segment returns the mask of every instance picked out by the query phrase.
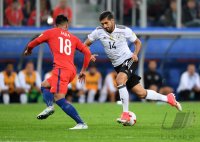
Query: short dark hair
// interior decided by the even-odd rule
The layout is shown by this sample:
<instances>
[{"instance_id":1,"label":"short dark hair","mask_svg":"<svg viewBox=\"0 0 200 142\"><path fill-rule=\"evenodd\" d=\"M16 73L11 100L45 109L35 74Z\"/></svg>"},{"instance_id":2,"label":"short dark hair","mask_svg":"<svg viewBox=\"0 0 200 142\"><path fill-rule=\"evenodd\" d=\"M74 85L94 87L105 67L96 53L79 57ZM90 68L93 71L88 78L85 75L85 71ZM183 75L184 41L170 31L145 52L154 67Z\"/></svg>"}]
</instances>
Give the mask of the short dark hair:
<instances>
[{"instance_id":1,"label":"short dark hair","mask_svg":"<svg viewBox=\"0 0 200 142\"><path fill-rule=\"evenodd\" d=\"M100 15L99 17L99 21L101 21L106 18L110 19L109 20L114 18L113 14L111 13L113 12L108 11L103 11Z\"/></svg>"},{"instance_id":2,"label":"short dark hair","mask_svg":"<svg viewBox=\"0 0 200 142\"><path fill-rule=\"evenodd\" d=\"M62 15L58 15L56 18L55 22L57 26L58 25L63 24L63 23L68 22L68 18L66 16Z\"/></svg>"}]
</instances>

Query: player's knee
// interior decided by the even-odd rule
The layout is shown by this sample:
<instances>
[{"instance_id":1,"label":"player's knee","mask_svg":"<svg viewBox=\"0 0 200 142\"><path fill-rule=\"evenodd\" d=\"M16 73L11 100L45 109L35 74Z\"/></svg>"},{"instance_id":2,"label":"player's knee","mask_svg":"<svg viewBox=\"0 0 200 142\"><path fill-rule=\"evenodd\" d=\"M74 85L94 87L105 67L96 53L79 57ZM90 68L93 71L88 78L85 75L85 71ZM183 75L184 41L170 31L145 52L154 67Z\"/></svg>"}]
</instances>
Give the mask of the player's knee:
<instances>
[{"instance_id":1,"label":"player's knee","mask_svg":"<svg viewBox=\"0 0 200 142\"><path fill-rule=\"evenodd\" d=\"M121 77L117 77L116 80L117 86L122 85L126 84L125 83L124 79Z\"/></svg>"}]
</instances>

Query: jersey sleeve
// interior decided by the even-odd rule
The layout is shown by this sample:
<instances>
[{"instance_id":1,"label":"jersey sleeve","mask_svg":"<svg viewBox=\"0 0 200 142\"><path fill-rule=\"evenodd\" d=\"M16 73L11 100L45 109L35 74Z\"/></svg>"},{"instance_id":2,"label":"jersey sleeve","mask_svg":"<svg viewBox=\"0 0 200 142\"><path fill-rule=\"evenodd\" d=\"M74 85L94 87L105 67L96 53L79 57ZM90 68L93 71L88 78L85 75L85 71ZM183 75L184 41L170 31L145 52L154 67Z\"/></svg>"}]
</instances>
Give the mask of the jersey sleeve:
<instances>
[{"instance_id":1,"label":"jersey sleeve","mask_svg":"<svg viewBox=\"0 0 200 142\"><path fill-rule=\"evenodd\" d=\"M39 89L41 86L41 78L38 72L36 72L36 85Z\"/></svg>"},{"instance_id":2,"label":"jersey sleeve","mask_svg":"<svg viewBox=\"0 0 200 142\"><path fill-rule=\"evenodd\" d=\"M48 30L44 32L38 36L37 41L41 43L44 42L45 42L49 39L50 31Z\"/></svg>"},{"instance_id":3,"label":"jersey sleeve","mask_svg":"<svg viewBox=\"0 0 200 142\"><path fill-rule=\"evenodd\" d=\"M4 78L4 77L3 73L0 73L0 88L3 90L7 90L9 87L5 85Z\"/></svg>"},{"instance_id":4,"label":"jersey sleeve","mask_svg":"<svg viewBox=\"0 0 200 142\"><path fill-rule=\"evenodd\" d=\"M84 48L87 48L85 44L83 44L79 38L75 37L76 39L76 47L81 53L83 49L84 51Z\"/></svg>"},{"instance_id":5,"label":"jersey sleeve","mask_svg":"<svg viewBox=\"0 0 200 142\"><path fill-rule=\"evenodd\" d=\"M88 36L88 39L92 42L96 40L98 40L98 32L96 28L95 30L91 32Z\"/></svg>"},{"instance_id":6,"label":"jersey sleeve","mask_svg":"<svg viewBox=\"0 0 200 142\"><path fill-rule=\"evenodd\" d=\"M83 67L86 68L87 68L90 61L91 53L88 47L80 41L81 40L76 37L77 39L77 44L76 48L81 52L84 54L84 62Z\"/></svg>"},{"instance_id":7,"label":"jersey sleeve","mask_svg":"<svg viewBox=\"0 0 200 142\"><path fill-rule=\"evenodd\" d=\"M137 38L136 34L129 28L127 26L125 30L125 35L126 39L127 39L132 42L136 42L135 41Z\"/></svg>"},{"instance_id":8,"label":"jersey sleeve","mask_svg":"<svg viewBox=\"0 0 200 142\"><path fill-rule=\"evenodd\" d=\"M48 31L46 31L41 34L36 38L30 42L29 41L28 48L31 49L32 49L36 46L44 42L47 42L49 38L50 33L49 32L51 31L46 30Z\"/></svg>"}]
</instances>

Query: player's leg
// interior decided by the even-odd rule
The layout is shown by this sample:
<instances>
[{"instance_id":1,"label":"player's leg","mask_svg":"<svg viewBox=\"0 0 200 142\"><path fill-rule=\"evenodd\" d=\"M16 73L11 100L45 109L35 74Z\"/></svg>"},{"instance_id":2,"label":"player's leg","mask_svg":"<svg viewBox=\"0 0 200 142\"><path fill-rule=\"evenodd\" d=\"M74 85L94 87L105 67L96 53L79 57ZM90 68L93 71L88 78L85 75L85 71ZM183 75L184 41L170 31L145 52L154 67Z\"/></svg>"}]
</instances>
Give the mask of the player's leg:
<instances>
[{"instance_id":1,"label":"player's leg","mask_svg":"<svg viewBox=\"0 0 200 142\"><path fill-rule=\"evenodd\" d=\"M28 98L26 94L25 93L21 93L20 96L20 103L23 104L27 104L28 100Z\"/></svg>"},{"instance_id":2,"label":"player's leg","mask_svg":"<svg viewBox=\"0 0 200 142\"><path fill-rule=\"evenodd\" d=\"M56 84L53 84L53 87L51 88L51 92L55 92L54 97L55 100L57 105L69 116L78 124L74 127L70 129L87 129L88 127L83 121L79 115L77 111L65 98L66 93L68 88L67 87L70 81L71 82L75 76L75 74L71 71L66 70L66 71L59 69L58 77L56 81Z\"/></svg>"},{"instance_id":3,"label":"player's leg","mask_svg":"<svg viewBox=\"0 0 200 142\"><path fill-rule=\"evenodd\" d=\"M9 91L7 90L2 90L1 92L2 96L2 100L4 104L9 104L10 102L10 98Z\"/></svg>"},{"instance_id":4,"label":"player's leg","mask_svg":"<svg viewBox=\"0 0 200 142\"><path fill-rule=\"evenodd\" d=\"M116 100L116 93L111 91L108 91L108 94L110 102L115 102Z\"/></svg>"},{"instance_id":5,"label":"player's leg","mask_svg":"<svg viewBox=\"0 0 200 142\"><path fill-rule=\"evenodd\" d=\"M47 81L49 80L44 80L41 85L41 89L43 96L43 98L47 106L47 107L51 107L49 106L53 107L53 103L54 97L53 93L50 92L50 88L51 86L49 82Z\"/></svg>"},{"instance_id":6,"label":"player's leg","mask_svg":"<svg viewBox=\"0 0 200 142\"><path fill-rule=\"evenodd\" d=\"M128 114L129 108L129 95L128 91L126 87L126 82L128 78L127 74L126 74L123 72L119 72L116 78L117 87L119 91L120 98L122 102L123 110L123 112L120 119L118 117L117 121L121 123L124 123L130 120L129 113Z\"/></svg>"},{"instance_id":7,"label":"player's leg","mask_svg":"<svg viewBox=\"0 0 200 142\"><path fill-rule=\"evenodd\" d=\"M100 92L99 102L102 103L106 102L107 97L108 93L108 91L106 90L108 90L106 86L106 85L105 83L101 91Z\"/></svg>"},{"instance_id":8,"label":"player's leg","mask_svg":"<svg viewBox=\"0 0 200 142\"><path fill-rule=\"evenodd\" d=\"M19 100L21 104L26 104L28 102L28 98L24 89L19 87L17 88L15 88L15 92L19 95Z\"/></svg>"},{"instance_id":9,"label":"player's leg","mask_svg":"<svg viewBox=\"0 0 200 142\"><path fill-rule=\"evenodd\" d=\"M2 93L2 97L4 105L5 104L9 104L10 102L10 95L7 93Z\"/></svg>"},{"instance_id":10,"label":"player's leg","mask_svg":"<svg viewBox=\"0 0 200 142\"><path fill-rule=\"evenodd\" d=\"M96 91L94 90L88 90L87 103L94 103L95 95L96 95Z\"/></svg>"},{"instance_id":11,"label":"player's leg","mask_svg":"<svg viewBox=\"0 0 200 142\"><path fill-rule=\"evenodd\" d=\"M84 90L82 89L78 91L78 97L79 95L78 102L82 104L85 103L86 98L85 94L86 94Z\"/></svg>"},{"instance_id":12,"label":"player's leg","mask_svg":"<svg viewBox=\"0 0 200 142\"><path fill-rule=\"evenodd\" d=\"M85 103L86 99L86 92L85 88L84 83L80 83L78 80L76 85L78 92L78 94L77 92L78 98L78 102L82 104Z\"/></svg>"},{"instance_id":13,"label":"player's leg","mask_svg":"<svg viewBox=\"0 0 200 142\"><path fill-rule=\"evenodd\" d=\"M52 92L51 94L49 87L50 89L50 83L46 80L42 82L41 86L41 90L43 95L43 99L47 106L47 108L42 111L37 117L37 119L46 119L46 118L54 113L54 105L53 107L54 96Z\"/></svg>"},{"instance_id":14,"label":"player's leg","mask_svg":"<svg viewBox=\"0 0 200 142\"><path fill-rule=\"evenodd\" d=\"M111 102L115 102L116 100L116 95L117 89L114 84L114 83L113 79L112 82L108 82L107 85L108 90L107 90L109 98L109 99Z\"/></svg>"},{"instance_id":15,"label":"player's leg","mask_svg":"<svg viewBox=\"0 0 200 142\"><path fill-rule=\"evenodd\" d=\"M166 102L173 106L174 106L179 110L181 111L182 109L180 103L176 101L175 97L173 93L171 93L166 96L156 92L156 91L151 90L147 90L143 88L141 84L138 83L137 85L133 86L132 91L134 93L139 97L142 99L144 99L153 100Z\"/></svg>"},{"instance_id":16,"label":"player's leg","mask_svg":"<svg viewBox=\"0 0 200 142\"><path fill-rule=\"evenodd\" d=\"M88 127L83 121L79 115L76 109L69 103L67 101L65 98L65 94L63 93L57 93L59 94L55 94L54 99L55 97L56 104L69 116L78 124L74 127L70 129L87 129Z\"/></svg>"}]
</instances>

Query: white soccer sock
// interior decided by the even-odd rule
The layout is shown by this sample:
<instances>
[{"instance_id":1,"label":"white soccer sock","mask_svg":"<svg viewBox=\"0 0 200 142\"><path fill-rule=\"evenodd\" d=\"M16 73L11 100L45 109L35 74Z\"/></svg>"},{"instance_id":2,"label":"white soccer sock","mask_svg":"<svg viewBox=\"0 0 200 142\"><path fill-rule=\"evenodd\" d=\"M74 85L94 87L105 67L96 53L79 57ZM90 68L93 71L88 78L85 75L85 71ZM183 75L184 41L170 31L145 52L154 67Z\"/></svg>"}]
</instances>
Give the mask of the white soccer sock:
<instances>
[{"instance_id":1,"label":"white soccer sock","mask_svg":"<svg viewBox=\"0 0 200 142\"><path fill-rule=\"evenodd\" d=\"M152 90L147 90L147 95L145 99L152 100L157 100L161 101L166 102L168 101L167 96L163 95Z\"/></svg>"},{"instance_id":2,"label":"white soccer sock","mask_svg":"<svg viewBox=\"0 0 200 142\"><path fill-rule=\"evenodd\" d=\"M10 102L10 98L9 94L3 94L3 103L5 104L9 104Z\"/></svg>"},{"instance_id":3,"label":"white soccer sock","mask_svg":"<svg viewBox=\"0 0 200 142\"><path fill-rule=\"evenodd\" d=\"M122 101L123 111L124 112L128 112L129 111L128 106L129 108L129 94L127 89L125 85L122 85L118 86L119 93L121 101Z\"/></svg>"},{"instance_id":4,"label":"white soccer sock","mask_svg":"<svg viewBox=\"0 0 200 142\"><path fill-rule=\"evenodd\" d=\"M21 104L26 104L28 100L27 97L27 95L25 94L21 94L20 96L20 100Z\"/></svg>"},{"instance_id":5,"label":"white soccer sock","mask_svg":"<svg viewBox=\"0 0 200 142\"><path fill-rule=\"evenodd\" d=\"M81 94L79 97L78 102L81 103L85 103L85 94Z\"/></svg>"},{"instance_id":6,"label":"white soccer sock","mask_svg":"<svg viewBox=\"0 0 200 142\"><path fill-rule=\"evenodd\" d=\"M91 90L89 90L87 100L88 103L93 103L94 101L95 96L96 92L97 91Z\"/></svg>"}]
</instances>

